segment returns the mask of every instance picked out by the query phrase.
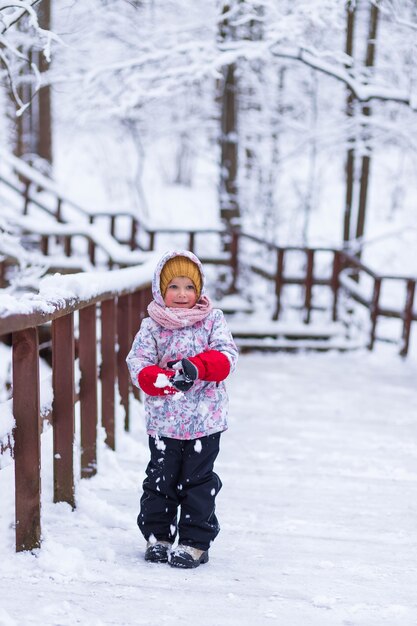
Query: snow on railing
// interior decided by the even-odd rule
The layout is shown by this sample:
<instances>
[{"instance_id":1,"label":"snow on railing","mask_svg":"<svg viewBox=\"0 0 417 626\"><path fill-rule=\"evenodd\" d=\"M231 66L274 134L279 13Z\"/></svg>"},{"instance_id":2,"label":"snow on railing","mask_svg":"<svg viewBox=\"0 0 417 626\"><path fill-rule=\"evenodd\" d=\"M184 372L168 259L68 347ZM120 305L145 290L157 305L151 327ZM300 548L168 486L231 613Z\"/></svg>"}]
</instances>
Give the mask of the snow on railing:
<instances>
[{"instance_id":1,"label":"snow on railing","mask_svg":"<svg viewBox=\"0 0 417 626\"><path fill-rule=\"evenodd\" d=\"M41 414L39 363L39 327L50 323L52 339L52 421L54 432L54 502L65 501L75 508L74 481L75 376L74 363L77 355L80 373L79 395L81 428L81 478L88 478L97 472L98 383L97 374L97 326L100 330L101 423L106 433L106 444L115 449L115 384L117 380L121 404L125 415L125 429L129 430L129 396L132 391L125 359L151 299L150 285L156 260L153 256L146 264L111 272L95 272L64 276L49 276L41 280L39 293L17 298L7 294L0 301L0 335L12 334L13 392L12 405L0 427L0 438L6 455L13 451L15 471L16 531L16 550L29 550L40 546L41 539L40 478ZM78 314L78 331L74 331L74 313Z\"/></svg>"},{"instance_id":2,"label":"snow on railing","mask_svg":"<svg viewBox=\"0 0 417 626\"><path fill-rule=\"evenodd\" d=\"M42 246L45 252L49 250L48 240L52 237L59 237L66 238L66 252L69 257L71 254L71 242L74 237L82 237L86 239L89 245L89 252L90 262L94 262L96 249L101 250L108 258L108 263L111 265L128 266L137 265L144 262L149 256L148 252L128 250L111 236L107 234L97 227L87 224L64 224L56 222L47 223L41 222L34 218L18 215L13 215L9 213L7 216L8 222L18 226L23 234L28 233L34 235L38 235L43 238Z\"/></svg>"},{"instance_id":3,"label":"snow on railing","mask_svg":"<svg viewBox=\"0 0 417 626\"><path fill-rule=\"evenodd\" d=\"M395 318L402 320L402 332L400 342L400 354L405 357L409 349L410 335L412 322L417 320L417 314L414 303L417 278L411 276L378 274L361 262L359 258L342 250L326 247L281 246L248 233L238 232L233 235L232 255L233 259L232 263L235 285L243 265L251 272L273 283L273 294L275 301L273 319L278 321L282 310L282 296L284 288L289 285L299 285L304 292L302 307L304 315L304 322L308 324L311 320L311 314L315 307L314 287L319 286L330 288L332 295L332 320L337 321L340 291L343 290L348 297L365 307L369 312L370 323L369 348L372 349L377 338L376 333L378 319L382 317ZM331 255L331 270L324 276L318 269L317 257L322 254ZM388 282L394 282L398 287L396 291L402 293L402 299L397 297L394 303L388 301L388 294L383 292ZM288 260L289 254L298 253L303 260L295 272ZM249 251L242 248L247 242L253 247Z\"/></svg>"}]
</instances>

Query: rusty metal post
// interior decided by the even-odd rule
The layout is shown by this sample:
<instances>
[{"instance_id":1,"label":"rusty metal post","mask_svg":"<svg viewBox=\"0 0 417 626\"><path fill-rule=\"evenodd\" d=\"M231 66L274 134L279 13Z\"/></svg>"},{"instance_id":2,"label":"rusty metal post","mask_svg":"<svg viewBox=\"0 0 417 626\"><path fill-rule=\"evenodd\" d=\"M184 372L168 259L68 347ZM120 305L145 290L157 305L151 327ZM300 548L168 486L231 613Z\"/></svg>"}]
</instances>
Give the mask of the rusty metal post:
<instances>
[{"instance_id":1,"label":"rusty metal post","mask_svg":"<svg viewBox=\"0 0 417 626\"><path fill-rule=\"evenodd\" d=\"M130 335L131 324L129 319L130 317L130 295L125 295L118 298L117 313L117 323L118 345L117 361L118 381L118 385L120 397L120 401L124 409L125 416L124 425L125 430L129 432L129 400L130 378L126 362L126 358L131 346Z\"/></svg>"},{"instance_id":2,"label":"rusty metal post","mask_svg":"<svg viewBox=\"0 0 417 626\"><path fill-rule=\"evenodd\" d=\"M155 231L148 231L149 237L149 251L153 251L155 248Z\"/></svg>"},{"instance_id":3,"label":"rusty metal post","mask_svg":"<svg viewBox=\"0 0 417 626\"><path fill-rule=\"evenodd\" d=\"M373 349L375 340L377 319L379 314L379 303L381 288L381 278L374 278L374 287L370 311L371 328L370 333L370 341L368 347L369 351Z\"/></svg>"},{"instance_id":4,"label":"rusty metal post","mask_svg":"<svg viewBox=\"0 0 417 626\"><path fill-rule=\"evenodd\" d=\"M14 433L16 538L16 551L32 550L40 547L41 539L41 522L40 518L41 482L40 467L41 463L40 446L40 435L39 362L38 356L39 346L37 328L31 328L13 333L13 412L16 422Z\"/></svg>"},{"instance_id":5,"label":"rusty metal post","mask_svg":"<svg viewBox=\"0 0 417 626\"><path fill-rule=\"evenodd\" d=\"M412 321L413 321L413 311L415 294L416 286L416 280L412 279L407 280L406 293L406 300L403 318L402 344L400 352L400 355L404 357L406 356L408 352Z\"/></svg>"},{"instance_id":6,"label":"rusty metal post","mask_svg":"<svg viewBox=\"0 0 417 626\"><path fill-rule=\"evenodd\" d=\"M97 438L97 375L96 336L96 305L94 304L79 311L79 362L81 374L80 389L81 440L81 478L87 478L96 474L97 468L96 442Z\"/></svg>"},{"instance_id":7,"label":"rusty metal post","mask_svg":"<svg viewBox=\"0 0 417 626\"><path fill-rule=\"evenodd\" d=\"M282 289L284 282L284 256L285 250L282 248L277 248L276 251L277 255L276 260L275 288L276 301L276 305L274 313L272 319L276 321L279 317L281 309L281 299Z\"/></svg>"},{"instance_id":8,"label":"rusty metal post","mask_svg":"<svg viewBox=\"0 0 417 626\"><path fill-rule=\"evenodd\" d=\"M52 407L53 415L54 465L54 502L67 502L75 509L73 456L74 434L74 323L73 312L62 317L54 319L52 323L53 369L53 403Z\"/></svg>"},{"instance_id":9,"label":"rusty metal post","mask_svg":"<svg viewBox=\"0 0 417 626\"><path fill-rule=\"evenodd\" d=\"M102 413L102 425L105 429L106 437L105 442L111 449L115 450L115 391L116 369L116 304L114 298L101 302L101 367L100 371L101 385Z\"/></svg>"},{"instance_id":10,"label":"rusty metal post","mask_svg":"<svg viewBox=\"0 0 417 626\"><path fill-rule=\"evenodd\" d=\"M116 221L116 216L114 215L112 215L110 219L110 233L112 237L115 237L115 232L116 224L115 219Z\"/></svg>"},{"instance_id":11,"label":"rusty metal post","mask_svg":"<svg viewBox=\"0 0 417 626\"><path fill-rule=\"evenodd\" d=\"M311 320L312 298L313 287L314 273L314 257L315 251L312 249L307 249L306 252L307 257L307 261L305 283L305 300L304 304L305 308L305 314L304 323L309 324Z\"/></svg>"}]
</instances>

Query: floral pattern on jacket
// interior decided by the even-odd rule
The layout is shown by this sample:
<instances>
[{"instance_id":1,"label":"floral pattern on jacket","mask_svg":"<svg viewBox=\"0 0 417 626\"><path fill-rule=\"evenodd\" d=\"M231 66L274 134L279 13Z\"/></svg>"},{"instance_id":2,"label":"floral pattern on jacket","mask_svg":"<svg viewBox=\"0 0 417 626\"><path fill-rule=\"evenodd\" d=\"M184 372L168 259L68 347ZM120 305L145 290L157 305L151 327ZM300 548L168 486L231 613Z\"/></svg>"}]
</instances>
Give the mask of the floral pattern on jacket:
<instances>
[{"instance_id":1,"label":"floral pattern on jacket","mask_svg":"<svg viewBox=\"0 0 417 626\"><path fill-rule=\"evenodd\" d=\"M138 374L145 366L156 365L166 369L168 361L189 357L208 350L218 350L227 356L231 365L231 372L235 368L238 352L221 310L213 308L206 318L190 326L174 330L166 329L149 317L143 320L140 329L135 338L127 358L127 362L133 384L138 386ZM194 439L227 430L228 398L225 382L216 383L197 380L189 391L165 396L153 396L145 395L145 410L148 434L152 436L163 436L183 440ZM167 255L160 261L156 270L153 285L154 298L157 303L163 302L159 289L159 274L167 259L178 254L185 255L185 250ZM201 267L200 261L188 251L187 255Z\"/></svg>"}]
</instances>

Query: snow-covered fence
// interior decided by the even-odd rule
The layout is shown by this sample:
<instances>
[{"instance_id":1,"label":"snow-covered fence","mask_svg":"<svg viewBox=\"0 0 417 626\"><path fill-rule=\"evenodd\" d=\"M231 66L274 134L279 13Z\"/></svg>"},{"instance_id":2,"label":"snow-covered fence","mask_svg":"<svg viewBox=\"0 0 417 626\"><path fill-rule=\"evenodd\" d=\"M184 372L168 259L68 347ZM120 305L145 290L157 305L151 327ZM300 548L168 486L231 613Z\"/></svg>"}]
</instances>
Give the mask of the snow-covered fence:
<instances>
[{"instance_id":1,"label":"snow-covered fence","mask_svg":"<svg viewBox=\"0 0 417 626\"><path fill-rule=\"evenodd\" d=\"M131 250L135 250L137 246L136 242L139 228L139 223L136 216L128 211L104 211L99 209L87 208L76 202L64 194L56 183L20 159L6 151L0 149L0 155L3 162L7 166L8 172L5 167L0 173L0 182L5 185L22 198L22 215L28 215L32 204L59 223L75 222L93 225L100 218L107 218L109 233L119 244L128 244ZM130 233L128 239L123 239L117 235L117 221L128 220L130 224Z\"/></svg>"},{"instance_id":2,"label":"snow-covered fence","mask_svg":"<svg viewBox=\"0 0 417 626\"><path fill-rule=\"evenodd\" d=\"M400 343L400 356L406 356L409 350L412 322L417 320L417 311L415 307L416 278L411 276L383 274L374 272L356 257L341 250L338 254L339 258L339 284L350 297L368 309L370 317L370 327L369 348L372 349L376 340L378 339L376 331L379 318L395 318L402 321L402 329ZM366 278L370 279L366 285Z\"/></svg>"},{"instance_id":3,"label":"snow-covered fence","mask_svg":"<svg viewBox=\"0 0 417 626\"><path fill-rule=\"evenodd\" d=\"M11 436L15 468L16 530L16 547L17 551L33 549L40 546L41 537L40 482L40 456L41 436L38 327L50 322L52 327L52 414L54 461L54 502L65 501L75 508L74 487L74 419L75 393L74 366L77 344L80 373L81 477L91 477L97 470L96 447L98 415L97 328L100 336L101 423L106 433L106 442L110 447L115 448L115 382L117 381L125 416L125 429L129 429L129 395L131 391L128 372L125 361L133 336L146 312L146 307L151 298L150 283L155 263L154 258L144 265L112 272L98 272L42 279L39 294L17 299L5 295L0 308L0 336L12 334L13 374L13 414L15 422L12 432L4 432L1 439L6 443ZM74 330L74 314L78 314L78 337Z\"/></svg>"},{"instance_id":4,"label":"snow-covered fence","mask_svg":"<svg viewBox=\"0 0 417 626\"><path fill-rule=\"evenodd\" d=\"M303 292L303 298L301 306L303 313L303 320L306 324L310 323L312 312L316 305L313 298L313 290L315 286L321 286L328 287L332 294L331 319L337 320L337 309L339 262L338 250L328 247L312 247L290 246L282 247L250 234L242 232L234 235L232 262L236 282L243 266L252 273L265 279L273 284L275 301L272 319L278 320L282 311L282 297L285 286L299 285ZM323 257L330 260L330 271L322 269ZM294 258L296 254L300 263L294 264ZM249 242L250 248L246 247Z\"/></svg>"},{"instance_id":5,"label":"snow-covered fence","mask_svg":"<svg viewBox=\"0 0 417 626\"><path fill-rule=\"evenodd\" d=\"M338 319L338 306L341 290L352 300L369 310L369 333L368 348L373 349L377 336L378 321L382 318L396 318L402 322L400 345L400 356L406 356L409 349L412 323L417 321L417 312L415 305L416 278L409 276L381 274L374 271L362 263L359 258L337 249L328 247L279 246L247 233L237 231L233 235L232 241L231 262L234 277L233 284L237 284L243 267L272 284L275 301L272 319L278 320L282 311L282 297L284 289L288 286L298 285L303 292L301 307L303 314L303 322L310 324L312 312L317 308L323 308L322 303L316 304L314 296L314 287L324 287L330 290L331 297L328 311L330 319L334 321ZM299 259L297 264L290 257L295 253Z\"/></svg>"}]
</instances>

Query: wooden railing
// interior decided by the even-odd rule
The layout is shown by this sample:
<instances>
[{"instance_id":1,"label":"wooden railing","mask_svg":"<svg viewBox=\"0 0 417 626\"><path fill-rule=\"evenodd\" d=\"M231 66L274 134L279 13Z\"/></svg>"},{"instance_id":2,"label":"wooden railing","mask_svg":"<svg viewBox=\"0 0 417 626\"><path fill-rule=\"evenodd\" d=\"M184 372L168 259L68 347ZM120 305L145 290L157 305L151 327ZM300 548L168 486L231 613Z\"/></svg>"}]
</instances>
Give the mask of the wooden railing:
<instances>
[{"instance_id":1,"label":"wooden railing","mask_svg":"<svg viewBox=\"0 0 417 626\"><path fill-rule=\"evenodd\" d=\"M63 194L55 182L21 160L7 152L0 149L0 156L8 165L13 175L9 176L0 173L0 181L19 195L22 202L22 216L30 216L31 206L36 207L53 218L57 224L77 224L76 228L81 232L72 234L63 232L64 252L66 256L71 256L71 242L72 236L85 237L88 241L88 253L91 264L95 265L95 247L103 248L109 258L109 266L123 266L106 249L105 243L96 240L104 231L101 225L96 238L92 229L88 232L82 232L82 225L94 226L100 220L105 218L107 227L107 234L116 242L127 247L131 250L153 251L156 247L158 237L162 235L186 235L185 247L193 252L197 236L213 234L223 236L224 228L205 228L183 229L164 227L156 228L143 219L139 220L136 213L118 209L112 210L91 209L83 206ZM49 240L54 234L45 229L41 241L41 249L44 254L48 254ZM127 220L129 224L129 238L122 238L118 233L119 229L118 224ZM42 198L39 192L47 192L48 201Z\"/></svg>"},{"instance_id":2,"label":"wooden railing","mask_svg":"<svg viewBox=\"0 0 417 626\"><path fill-rule=\"evenodd\" d=\"M30 212L31 205L35 206L54 218L56 222L61 224L76 221L93 225L97 219L105 217L107 221L109 234L119 243L129 245L132 250L137 249L136 243L139 225L135 215L127 211L114 211L90 210L64 195L54 181L45 176L29 165L5 151L0 150L0 155L2 159L9 167L14 176L10 176L0 173L0 181L19 195L22 199L22 214L27 216ZM122 240L117 234L116 222L124 219L130 221L130 236L128 240ZM48 193L48 201L44 201L39 194L40 190Z\"/></svg>"},{"instance_id":3,"label":"wooden railing","mask_svg":"<svg viewBox=\"0 0 417 626\"><path fill-rule=\"evenodd\" d=\"M400 356L407 356L410 344L410 337L412 322L417 320L417 312L414 308L417 278L411 276L401 275L380 274L373 271L362 263L357 257L346 252L339 251L339 285L348 293L351 298L369 310L370 324L369 349L373 348L377 338L376 331L379 318L395 318L402 321L402 330L400 342ZM395 304L384 304L382 297L383 288L389 283L393 283L400 287L399 291L401 299ZM359 285L364 277L369 277L372 287L366 291Z\"/></svg>"},{"instance_id":4,"label":"wooden railing","mask_svg":"<svg viewBox=\"0 0 417 626\"><path fill-rule=\"evenodd\" d=\"M45 230L39 225L36 231L40 237L40 249L46 256L49 251L51 238L61 237L65 255L69 257L73 255L72 241L74 237L84 237L87 243L88 259L92 266L96 265L96 250L102 251L101 257L105 256L108 268L123 267L145 261L145 256L137 256L155 249L160 236L183 237L183 246L199 255L204 264L222 265L231 268L230 291L238 291L238 279L242 267L270 282L275 295L275 304L272 316L274 320L278 320L282 310L282 294L287 286L299 285L303 291L303 321L310 324L312 311L316 308L313 288L320 286L329 288L332 294L331 319L336 321L338 314L338 302L341 289L353 300L369 310L369 346L371 350L378 337L376 332L379 319L385 317L397 318L402 321L400 354L405 356L409 350L412 322L416 321L415 301L416 277L385 275L374 272L357 258L345 251L327 247L278 246L259 237L236 230L229 234L223 229L200 229L156 228L139 220L136 216L128 212L89 211L62 195L54 183L20 160L0 150L1 157L6 160L16 176L14 182L0 175L0 180L23 196L23 212L26 216L32 203L54 216L56 222L56 230L50 226ZM381 297L382 290L388 282L401 285L402 301L392 305L386 305ZM214 234L218 239L215 249L222 250L227 239L226 251L210 255L199 251L199 239ZM255 255L245 253L246 243L256 244L271 257L266 265L259 264ZM120 218L130 220L130 240L122 240L117 234L117 222ZM287 269L287 261L293 253L297 253L304 258L302 270L297 273ZM331 272L325 276L318 268L317 259L324 255L331 256ZM84 227L64 224L70 212L74 212L88 222ZM109 229L108 235L92 227L97 219L103 217L107 218ZM38 193L31 195L34 189L47 191L53 202L52 207L40 199ZM5 262L0 262L0 287L5 285ZM370 279L373 285L370 294L361 285L364 279ZM124 247L127 243L131 252ZM146 243L139 241L145 237Z\"/></svg>"},{"instance_id":5,"label":"wooden railing","mask_svg":"<svg viewBox=\"0 0 417 626\"><path fill-rule=\"evenodd\" d=\"M30 550L40 546L41 539L40 478L41 427L40 408L39 353L38 327L47 323L52 324L52 376L53 398L52 408L54 495L54 502L65 501L75 508L74 481L74 408L77 400L74 390L74 361L78 357L81 376L79 396L81 424L81 478L87 478L94 475L97 470L96 446L98 417L97 328L100 328L100 381L102 413L100 421L105 430L107 445L115 449L115 384L117 380L120 399L124 412L124 428L129 431L129 395L132 391L125 359L130 348L133 337L146 313L146 308L151 299L150 284L154 263L150 263L148 267L130 268L109 273L106 288L88 297L60 296L58 300L23 301L8 315L3 312L0 322L0 336L12 333L13 393L13 413L16 426L4 441L4 448L12 448L15 466L16 551ZM94 281L90 274L82 274L84 294L89 281L91 285ZM74 315L78 315L78 337L74 331ZM19 313L19 307L32 307L31 313Z\"/></svg>"},{"instance_id":6,"label":"wooden railing","mask_svg":"<svg viewBox=\"0 0 417 626\"><path fill-rule=\"evenodd\" d=\"M417 311L415 307L416 277L401 275L378 274L365 265L355 256L345 251L327 247L304 247L290 246L282 247L249 234L236 231L233 235L230 261L233 271L233 286L237 286L242 264L251 272L269 281L275 297L275 303L272 319L278 320L282 311L282 295L286 286L299 285L304 293L302 308L303 312L303 319L306 324L310 323L312 311L316 308L314 297L314 287L319 286L330 288L332 296L332 304L329 312L333 321L338 320L338 305L341 291L347 294L349 298L369 310L369 349L373 349L377 336L377 326L379 318L395 318L402 321L401 336L399 340L401 356L407 356L409 349L412 323L417 321ZM400 299L393 305L384 304L381 294L387 283L394 283L399 287ZM270 257L267 263L260 263L255 254L244 251L245 242L252 242L262 250L268 252ZM293 252L303 256L302 268L297 274L286 268L286 261ZM317 258L324 255L330 257L330 270L326 277L321 269L317 268ZM370 279L371 287L367 289L361 285L366 277Z\"/></svg>"}]
</instances>

